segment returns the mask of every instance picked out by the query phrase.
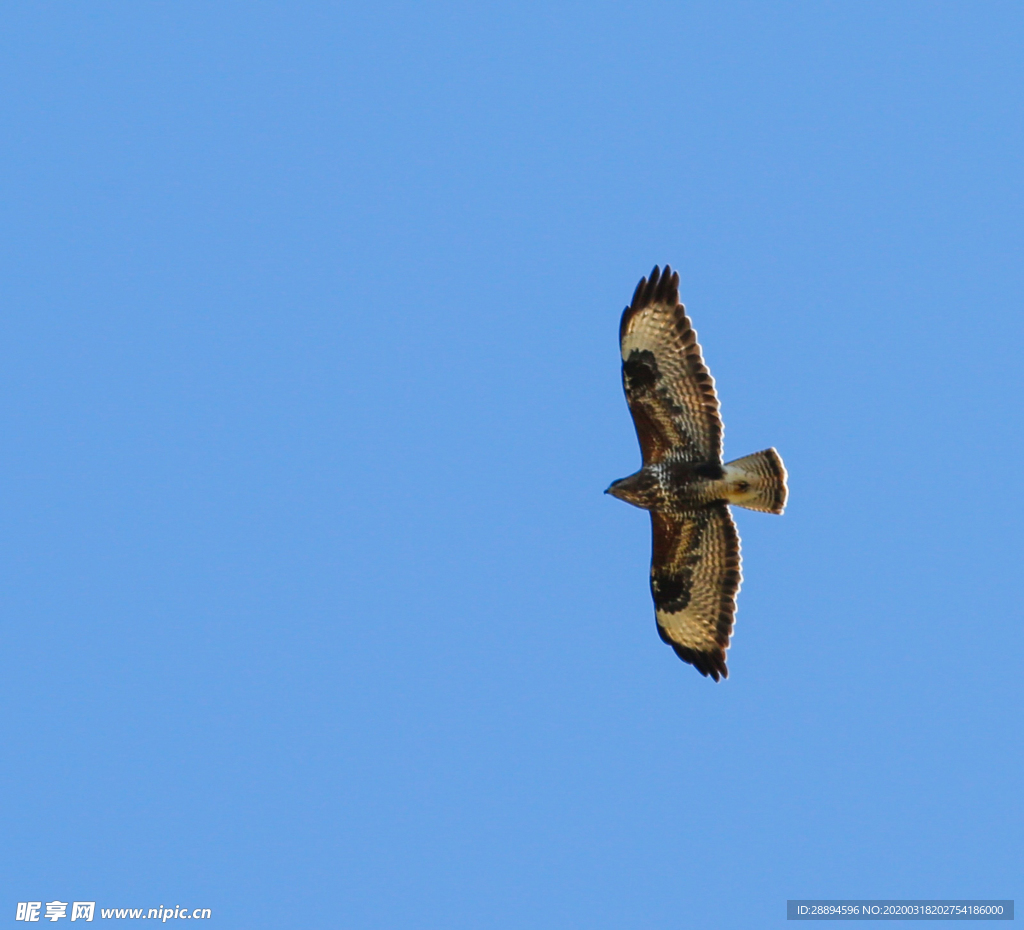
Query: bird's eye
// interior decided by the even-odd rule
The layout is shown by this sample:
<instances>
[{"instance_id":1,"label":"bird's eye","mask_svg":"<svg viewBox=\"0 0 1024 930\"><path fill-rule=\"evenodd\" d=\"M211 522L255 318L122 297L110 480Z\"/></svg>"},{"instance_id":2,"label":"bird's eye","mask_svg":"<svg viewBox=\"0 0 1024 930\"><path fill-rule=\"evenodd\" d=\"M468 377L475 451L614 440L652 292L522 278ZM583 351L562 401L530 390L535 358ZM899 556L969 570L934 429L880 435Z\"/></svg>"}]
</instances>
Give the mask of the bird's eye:
<instances>
[{"instance_id":1,"label":"bird's eye","mask_svg":"<svg viewBox=\"0 0 1024 930\"><path fill-rule=\"evenodd\" d=\"M737 491L741 492L745 492L749 490L749 483L745 481L739 481L736 486Z\"/></svg>"}]
</instances>

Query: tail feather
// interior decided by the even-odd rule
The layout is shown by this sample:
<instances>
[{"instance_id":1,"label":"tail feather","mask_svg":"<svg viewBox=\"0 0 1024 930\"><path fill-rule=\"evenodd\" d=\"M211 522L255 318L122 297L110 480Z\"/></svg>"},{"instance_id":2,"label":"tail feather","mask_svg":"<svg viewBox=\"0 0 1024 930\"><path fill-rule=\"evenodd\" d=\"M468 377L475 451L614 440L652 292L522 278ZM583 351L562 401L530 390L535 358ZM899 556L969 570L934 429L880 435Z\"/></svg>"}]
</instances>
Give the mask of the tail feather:
<instances>
[{"instance_id":1,"label":"tail feather","mask_svg":"<svg viewBox=\"0 0 1024 930\"><path fill-rule=\"evenodd\" d=\"M731 485L726 499L731 503L753 510L778 514L783 512L788 496L787 473L780 456L773 447L744 457L726 464L724 480Z\"/></svg>"}]
</instances>

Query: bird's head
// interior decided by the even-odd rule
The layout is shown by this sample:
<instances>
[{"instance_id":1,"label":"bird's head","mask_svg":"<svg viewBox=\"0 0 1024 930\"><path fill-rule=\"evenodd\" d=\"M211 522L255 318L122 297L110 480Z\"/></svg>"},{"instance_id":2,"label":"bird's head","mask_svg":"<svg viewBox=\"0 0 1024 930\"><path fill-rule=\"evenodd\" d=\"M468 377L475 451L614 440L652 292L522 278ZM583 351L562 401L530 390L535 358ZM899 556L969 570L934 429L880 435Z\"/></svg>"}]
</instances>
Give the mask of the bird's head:
<instances>
[{"instance_id":1,"label":"bird's head","mask_svg":"<svg viewBox=\"0 0 1024 930\"><path fill-rule=\"evenodd\" d=\"M644 468L642 470L632 475L614 482L604 492L635 506L645 509L650 509L656 501L656 477Z\"/></svg>"}]
</instances>

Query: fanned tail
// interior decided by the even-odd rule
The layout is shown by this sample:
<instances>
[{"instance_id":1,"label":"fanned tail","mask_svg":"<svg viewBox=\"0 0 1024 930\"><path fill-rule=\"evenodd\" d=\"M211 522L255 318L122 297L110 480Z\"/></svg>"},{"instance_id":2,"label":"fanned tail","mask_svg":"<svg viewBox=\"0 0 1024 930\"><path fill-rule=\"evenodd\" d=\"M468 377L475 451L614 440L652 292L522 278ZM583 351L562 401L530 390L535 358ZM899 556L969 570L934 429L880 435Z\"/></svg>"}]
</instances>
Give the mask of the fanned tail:
<instances>
[{"instance_id":1,"label":"fanned tail","mask_svg":"<svg viewBox=\"0 0 1024 930\"><path fill-rule=\"evenodd\" d=\"M727 499L729 503L757 511L779 514L783 512L788 496L787 473L780 456L773 447L724 464L724 479L730 486Z\"/></svg>"}]
</instances>

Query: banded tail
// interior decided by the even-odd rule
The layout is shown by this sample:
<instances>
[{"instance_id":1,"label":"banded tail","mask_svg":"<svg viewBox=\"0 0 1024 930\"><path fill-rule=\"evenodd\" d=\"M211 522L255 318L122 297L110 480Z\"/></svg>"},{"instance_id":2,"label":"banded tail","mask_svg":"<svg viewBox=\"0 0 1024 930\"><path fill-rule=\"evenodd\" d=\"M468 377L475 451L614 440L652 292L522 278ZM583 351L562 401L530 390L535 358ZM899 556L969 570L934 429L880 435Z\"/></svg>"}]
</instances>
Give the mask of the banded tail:
<instances>
[{"instance_id":1,"label":"banded tail","mask_svg":"<svg viewBox=\"0 0 1024 930\"><path fill-rule=\"evenodd\" d=\"M779 514L783 512L788 497L787 473L780 456L774 448L769 449L746 456L724 465L724 479L730 486L726 498L729 503L741 506L752 510Z\"/></svg>"}]
</instances>

